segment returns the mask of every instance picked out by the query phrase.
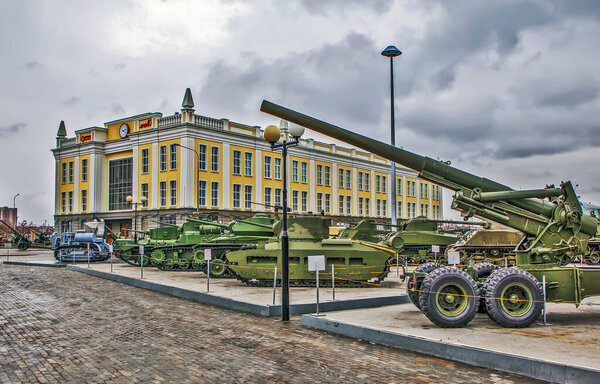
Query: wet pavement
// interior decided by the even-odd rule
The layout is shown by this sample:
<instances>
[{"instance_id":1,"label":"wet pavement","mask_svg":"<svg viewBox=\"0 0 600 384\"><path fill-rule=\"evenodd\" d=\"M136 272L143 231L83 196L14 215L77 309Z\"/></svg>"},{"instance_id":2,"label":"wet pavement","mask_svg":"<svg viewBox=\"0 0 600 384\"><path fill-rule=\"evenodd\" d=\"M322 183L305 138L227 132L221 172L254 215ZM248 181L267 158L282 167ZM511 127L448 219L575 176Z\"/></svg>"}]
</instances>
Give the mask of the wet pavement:
<instances>
[{"instance_id":1,"label":"wet pavement","mask_svg":"<svg viewBox=\"0 0 600 384\"><path fill-rule=\"evenodd\" d=\"M0 270L0 382L123 382L221 382L234 383L257 382L290 382L425 383L448 382L464 383L481 382L536 382L527 378L475 367L405 351L394 349L301 327L299 316L286 323L274 319L245 314L180 299L63 269L1 265Z\"/></svg>"}]
</instances>

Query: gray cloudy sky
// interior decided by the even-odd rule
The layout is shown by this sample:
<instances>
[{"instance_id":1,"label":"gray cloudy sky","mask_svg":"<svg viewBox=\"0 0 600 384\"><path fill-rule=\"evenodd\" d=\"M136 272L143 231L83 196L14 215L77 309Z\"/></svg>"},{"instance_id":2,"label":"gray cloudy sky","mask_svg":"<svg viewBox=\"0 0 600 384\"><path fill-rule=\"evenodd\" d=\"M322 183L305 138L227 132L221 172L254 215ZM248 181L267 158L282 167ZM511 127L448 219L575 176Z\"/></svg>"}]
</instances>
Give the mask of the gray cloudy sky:
<instances>
[{"instance_id":1,"label":"gray cloudy sky","mask_svg":"<svg viewBox=\"0 0 600 384\"><path fill-rule=\"evenodd\" d=\"M185 88L191 86L198 114L264 126L276 121L258 111L263 98L381 140L389 140L389 63L379 52L392 43L405 53L395 61L397 145L424 155L452 160L453 165L517 188L539 188L571 178L583 200L600 203L599 161L600 157L600 3L594 1L398 1L379 0L215 1L92 0L36 1L0 1L0 41L3 52L0 69L0 205L10 205L17 192L21 218L37 221L52 220L54 167L51 152L60 119L65 120L69 137L78 129L143 112L156 111L170 114L179 109Z\"/></svg>"}]
</instances>

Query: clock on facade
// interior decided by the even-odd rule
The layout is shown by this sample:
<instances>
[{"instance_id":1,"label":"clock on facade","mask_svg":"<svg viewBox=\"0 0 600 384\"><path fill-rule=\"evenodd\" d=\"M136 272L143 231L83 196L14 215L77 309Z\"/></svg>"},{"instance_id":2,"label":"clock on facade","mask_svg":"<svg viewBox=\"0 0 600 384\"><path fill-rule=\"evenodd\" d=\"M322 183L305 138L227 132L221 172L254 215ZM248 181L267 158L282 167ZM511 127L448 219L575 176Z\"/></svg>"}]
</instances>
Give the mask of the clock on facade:
<instances>
[{"instance_id":1,"label":"clock on facade","mask_svg":"<svg viewBox=\"0 0 600 384\"><path fill-rule=\"evenodd\" d=\"M128 125L124 123L120 126L119 131L119 133L121 138L125 138L127 136L129 129Z\"/></svg>"}]
</instances>

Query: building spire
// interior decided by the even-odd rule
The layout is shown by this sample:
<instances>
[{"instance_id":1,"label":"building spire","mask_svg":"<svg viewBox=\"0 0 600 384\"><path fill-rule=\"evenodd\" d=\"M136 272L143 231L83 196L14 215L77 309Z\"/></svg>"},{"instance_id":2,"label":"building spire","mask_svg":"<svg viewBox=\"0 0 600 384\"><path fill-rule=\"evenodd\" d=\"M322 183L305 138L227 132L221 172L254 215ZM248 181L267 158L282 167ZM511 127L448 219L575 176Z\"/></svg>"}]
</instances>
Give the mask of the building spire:
<instances>
[{"instance_id":1,"label":"building spire","mask_svg":"<svg viewBox=\"0 0 600 384\"><path fill-rule=\"evenodd\" d=\"M194 104L190 88L187 88L185 94L183 101L182 106L184 109L189 108L193 108L194 106Z\"/></svg>"},{"instance_id":2,"label":"building spire","mask_svg":"<svg viewBox=\"0 0 600 384\"><path fill-rule=\"evenodd\" d=\"M67 135L65 124L63 120L60 121L62 122L60 122L57 134L57 138L65 138Z\"/></svg>"}]
</instances>

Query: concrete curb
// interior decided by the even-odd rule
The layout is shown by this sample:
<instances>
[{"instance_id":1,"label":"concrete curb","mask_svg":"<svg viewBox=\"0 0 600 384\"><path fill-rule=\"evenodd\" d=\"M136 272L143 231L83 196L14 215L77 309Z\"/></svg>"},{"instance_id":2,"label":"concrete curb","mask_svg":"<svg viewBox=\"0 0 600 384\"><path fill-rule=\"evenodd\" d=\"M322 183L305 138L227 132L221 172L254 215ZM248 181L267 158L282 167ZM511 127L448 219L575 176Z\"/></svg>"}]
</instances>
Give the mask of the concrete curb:
<instances>
[{"instance_id":1,"label":"concrete curb","mask_svg":"<svg viewBox=\"0 0 600 384\"><path fill-rule=\"evenodd\" d=\"M76 266L66 265L68 269L138 287L177 297L186 299L202 303L226 308L242 312L271 317L281 315L281 305L260 305L231 299L214 295L214 294L189 290L156 283L144 280L98 271ZM407 296L391 296L389 297L380 297L329 302L320 303L320 309L322 312L371 307L400 304L410 301ZM290 314L299 314L314 313L316 310L316 303L309 303L305 304L290 304Z\"/></svg>"},{"instance_id":2,"label":"concrete curb","mask_svg":"<svg viewBox=\"0 0 600 384\"><path fill-rule=\"evenodd\" d=\"M383 345L412 351L472 365L521 375L537 379L562 383L600 383L600 370L531 358L468 346L445 343L435 340L412 335L389 332L351 324L331 321L324 317L317 317L310 315L302 315L302 325L341 335L347 336Z\"/></svg>"},{"instance_id":3,"label":"concrete curb","mask_svg":"<svg viewBox=\"0 0 600 384\"><path fill-rule=\"evenodd\" d=\"M57 263L55 264L39 262L14 261L3 261L2 264L13 265L30 266L47 267L58 268L62 268L66 267L66 264L61 264Z\"/></svg>"}]
</instances>

